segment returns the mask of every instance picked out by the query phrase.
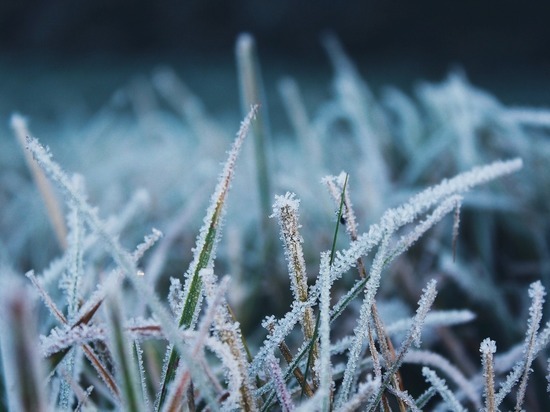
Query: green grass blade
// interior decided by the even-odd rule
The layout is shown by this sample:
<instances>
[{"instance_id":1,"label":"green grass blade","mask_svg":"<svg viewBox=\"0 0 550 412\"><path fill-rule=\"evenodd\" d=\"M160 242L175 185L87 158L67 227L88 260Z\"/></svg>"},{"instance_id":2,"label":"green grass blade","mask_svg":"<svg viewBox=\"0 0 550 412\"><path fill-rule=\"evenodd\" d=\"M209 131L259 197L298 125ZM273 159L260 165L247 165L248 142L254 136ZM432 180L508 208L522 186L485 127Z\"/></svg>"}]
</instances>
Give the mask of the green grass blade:
<instances>
[{"instance_id":1,"label":"green grass blade","mask_svg":"<svg viewBox=\"0 0 550 412\"><path fill-rule=\"evenodd\" d=\"M178 322L180 328L187 329L192 327L198 315L203 293L203 282L199 272L212 264L216 243L220 236L219 229L222 222L225 202L234 172L236 160L253 119L258 111L258 104L252 107L242 123L226 162L220 179L212 196L211 203L206 216L204 225L197 239L194 258L186 275L187 279L184 291L184 302L181 315ZM175 377L179 357L176 351L170 346L164 377L161 384L155 407L157 411L161 409L166 399L168 385Z\"/></svg>"},{"instance_id":2,"label":"green grass blade","mask_svg":"<svg viewBox=\"0 0 550 412\"><path fill-rule=\"evenodd\" d=\"M125 333L123 322L124 317L119 303L121 300L119 293L114 293L108 297L108 302L107 309L109 348L117 365L117 378L121 392L121 398L122 406L125 411L139 412L143 403L138 384L136 380L138 373L134 361L130 352L130 343Z\"/></svg>"},{"instance_id":3,"label":"green grass blade","mask_svg":"<svg viewBox=\"0 0 550 412\"><path fill-rule=\"evenodd\" d=\"M345 193L348 181L349 175L350 174L346 174L346 175L342 191L337 219L336 225L334 233L333 240L330 257L330 261L329 265L332 266L334 259L335 252L340 223L342 218L344 204L345 202Z\"/></svg>"},{"instance_id":4,"label":"green grass blade","mask_svg":"<svg viewBox=\"0 0 550 412\"><path fill-rule=\"evenodd\" d=\"M272 184L269 172L268 154L269 132L269 123L267 113L267 107L256 45L253 36L247 33L243 33L238 37L236 45L236 56L240 87L241 101L243 113L247 112L252 105L260 104L256 120L253 126L252 131L254 146L254 154L256 162L258 191L260 196L260 210L264 260L273 259L274 241L274 230L269 220L271 212Z\"/></svg>"},{"instance_id":5,"label":"green grass blade","mask_svg":"<svg viewBox=\"0 0 550 412\"><path fill-rule=\"evenodd\" d=\"M346 175L341 195L339 208L337 218L333 239L330 256L330 261L329 266L332 266L333 261L335 252L340 223L342 218L344 204L345 202L345 193L348 181L349 174ZM311 348L309 349L308 360L306 365L306 369L304 375L306 382L310 366L312 359L312 349L315 345L311 345ZM316 342L318 335L318 331L320 320L320 314L318 314L315 327L314 334L312 338L312 342ZM303 397L303 390L302 395Z\"/></svg>"}]
</instances>

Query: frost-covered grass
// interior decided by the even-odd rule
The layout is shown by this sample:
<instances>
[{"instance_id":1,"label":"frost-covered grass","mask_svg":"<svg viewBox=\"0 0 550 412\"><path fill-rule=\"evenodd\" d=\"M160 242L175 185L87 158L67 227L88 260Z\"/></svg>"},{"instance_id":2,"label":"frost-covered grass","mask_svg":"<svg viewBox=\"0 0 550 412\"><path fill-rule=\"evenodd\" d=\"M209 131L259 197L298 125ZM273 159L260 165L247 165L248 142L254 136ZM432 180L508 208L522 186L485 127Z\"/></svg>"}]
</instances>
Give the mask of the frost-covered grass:
<instances>
[{"instance_id":1,"label":"frost-covered grass","mask_svg":"<svg viewBox=\"0 0 550 412\"><path fill-rule=\"evenodd\" d=\"M413 98L391 87L376 97L333 37L324 41L335 70L332 97L315 108L305 107L297 81L283 78L279 90L295 137L271 136L254 40L246 35L238 39L236 51L244 119L240 126L217 123L187 86L169 69L161 69L124 87L83 129L59 128L62 138L46 143L21 114L11 116L14 138L0 154L0 242L2 403L11 410L336 410L466 410L541 409L549 402L546 385L550 324L543 300L550 284L549 209L550 112L543 109L507 107L490 95L471 86L463 74L453 73L441 84L420 84Z\"/></svg>"}]
</instances>

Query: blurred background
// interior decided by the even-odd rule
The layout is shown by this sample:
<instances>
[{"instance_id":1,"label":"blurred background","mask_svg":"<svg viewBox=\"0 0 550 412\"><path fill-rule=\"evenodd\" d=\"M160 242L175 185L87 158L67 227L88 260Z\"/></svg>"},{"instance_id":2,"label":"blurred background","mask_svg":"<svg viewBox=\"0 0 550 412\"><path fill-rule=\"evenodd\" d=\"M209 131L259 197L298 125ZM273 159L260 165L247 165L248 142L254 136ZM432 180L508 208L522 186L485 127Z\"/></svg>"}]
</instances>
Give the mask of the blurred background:
<instances>
[{"instance_id":1,"label":"blurred background","mask_svg":"<svg viewBox=\"0 0 550 412\"><path fill-rule=\"evenodd\" d=\"M57 100L83 111L82 117L102 105L115 88L134 74L144 72L161 63L175 67L213 110L238 106L233 53L236 36L243 31L250 31L257 39L266 79L290 73L297 78L304 77L327 84L330 77L330 69L319 37L328 32L335 33L372 86L388 83L407 88L417 79L440 81L455 65L463 68L473 84L483 87L504 101L516 104L546 104L550 99L550 24L550 3L542 1L518 2L505 0L425 1L416 2L396 1L253 1L249 0L219 1L180 1L105 0L89 1L55 0L42 1L1 0L0 6L0 107L2 118L15 109L34 115L56 117ZM219 97L219 80L228 80ZM204 81L206 72L213 81Z\"/></svg>"}]
</instances>

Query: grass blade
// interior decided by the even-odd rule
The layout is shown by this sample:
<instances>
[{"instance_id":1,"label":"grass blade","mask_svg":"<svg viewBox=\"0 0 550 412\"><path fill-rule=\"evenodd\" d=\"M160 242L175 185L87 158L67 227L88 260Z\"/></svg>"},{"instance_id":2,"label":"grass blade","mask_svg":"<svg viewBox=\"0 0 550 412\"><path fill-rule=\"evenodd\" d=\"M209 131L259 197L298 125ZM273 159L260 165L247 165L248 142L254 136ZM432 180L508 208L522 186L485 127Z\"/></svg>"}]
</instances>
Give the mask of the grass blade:
<instances>
[{"instance_id":1,"label":"grass blade","mask_svg":"<svg viewBox=\"0 0 550 412\"><path fill-rule=\"evenodd\" d=\"M213 264L215 253L215 246L220 236L219 228L222 222L225 202L233 175L237 157L253 119L256 115L259 107L255 105L250 110L243 122L232 147L217 186L212 197L210 206L204 219L205 223L200 232L197 241L194 258L186 274L186 281L184 289L184 302L181 315L178 322L178 327L186 329L191 328L196 321L203 295L203 283L199 272ZM179 359L177 352L171 347L170 348L164 375L156 402L155 409L160 410L164 403L167 393L168 383L174 379Z\"/></svg>"},{"instance_id":2,"label":"grass blade","mask_svg":"<svg viewBox=\"0 0 550 412\"><path fill-rule=\"evenodd\" d=\"M43 171L27 150L24 150L25 158L27 164L31 172L36 185L40 192L47 210L47 213L55 233L58 242L62 250L67 249L67 235L68 231L65 223L64 214L61 206L50 182ZM22 148L26 148L26 139L30 134L27 125L26 119L22 116L18 114L13 114L11 120L11 124L18 141Z\"/></svg>"},{"instance_id":3,"label":"grass blade","mask_svg":"<svg viewBox=\"0 0 550 412\"><path fill-rule=\"evenodd\" d=\"M121 399L122 405L125 411L139 412L143 404L143 400L140 395L138 384L135 378L139 375L130 351L130 342L126 335L123 323L124 316L119 303L122 299L116 290L108 295L108 304L106 309L108 329L108 336L109 348L113 356L116 365L117 377L121 390Z\"/></svg>"},{"instance_id":4,"label":"grass blade","mask_svg":"<svg viewBox=\"0 0 550 412\"><path fill-rule=\"evenodd\" d=\"M30 304L30 297L20 285L8 285L3 281L2 306L2 329L5 333L0 334L2 360L9 410L28 412L43 412L47 410L43 388L42 365L38 355L37 340L33 335L36 330L36 322L32 315Z\"/></svg>"}]
</instances>

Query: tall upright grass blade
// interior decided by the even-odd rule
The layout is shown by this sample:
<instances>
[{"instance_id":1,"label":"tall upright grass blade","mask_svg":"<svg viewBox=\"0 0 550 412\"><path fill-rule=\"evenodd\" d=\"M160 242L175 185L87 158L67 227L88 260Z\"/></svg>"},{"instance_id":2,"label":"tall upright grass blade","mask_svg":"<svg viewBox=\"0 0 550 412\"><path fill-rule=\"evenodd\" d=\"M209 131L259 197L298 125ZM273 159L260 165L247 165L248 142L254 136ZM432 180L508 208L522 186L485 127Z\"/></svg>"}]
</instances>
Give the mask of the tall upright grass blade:
<instances>
[{"instance_id":1,"label":"tall upright grass blade","mask_svg":"<svg viewBox=\"0 0 550 412\"><path fill-rule=\"evenodd\" d=\"M302 244L303 240L299 232L299 217L298 212L300 200L295 199L295 195L287 192L285 196L277 196L273 208L273 216L277 216L280 225L281 239L283 242L288 268L294 301L305 303L308 299L308 290L306 270ZM306 306L301 323L305 340L310 340L315 336L317 327L314 323L314 317L312 308ZM315 342L311 349L310 358L306 367L305 377L306 381L310 361L314 363L318 357L318 348ZM318 385L318 375L313 372L313 385L315 389Z\"/></svg>"},{"instance_id":2,"label":"tall upright grass blade","mask_svg":"<svg viewBox=\"0 0 550 412\"><path fill-rule=\"evenodd\" d=\"M334 87L338 97L338 101L346 115L364 157L364 165L368 165L368 171L364 177L364 189L369 192L367 208L376 215L383 210L383 198L390 192L390 176L381 145L387 132L386 128L385 119L367 84L362 79L351 61L346 55L341 45L335 36L329 34L323 38L323 44L335 69Z\"/></svg>"},{"instance_id":3,"label":"tall upright grass blade","mask_svg":"<svg viewBox=\"0 0 550 412\"><path fill-rule=\"evenodd\" d=\"M341 193L335 228L332 243L331 251L329 256L328 269L327 273L330 273L330 268L334 260L340 224L343 218L344 206L348 179L349 175L346 174ZM307 381L308 372L312 363L315 359L314 355L316 352L316 343L319 331L321 317L321 313L319 313L316 321L314 333L310 340L311 344L309 348L309 352L305 372L305 380Z\"/></svg>"},{"instance_id":4,"label":"tall upright grass blade","mask_svg":"<svg viewBox=\"0 0 550 412\"><path fill-rule=\"evenodd\" d=\"M211 203L204 219L204 224L199 233L194 251L194 256L189 268L185 275L186 279L183 294L183 304L178 322L179 327L185 329L192 328L196 321L203 295L203 282L200 275L201 270L212 266L215 255L215 247L221 235L220 230L223 219L226 199L234 173L237 158L245 138L259 108L256 104L250 110L241 125L229 154L222 173L211 199ZM161 410L166 397L168 383L174 379L179 357L171 346L168 352L164 376L156 402L156 409Z\"/></svg>"},{"instance_id":5,"label":"tall upright grass blade","mask_svg":"<svg viewBox=\"0 0 550 412\"><path fill-rule=\"evenodd\" d=\"M264 261L269 259L274 248L273 230L268 217L271 213L272 185L270 173L268 150L270 142L269 128L267 112L267 102L265 97L255 40L251 34L243 33L237 38L236 47L236 56L241 98L241 103L243 115L247 112L252 105L260 105L257 111L257 116L252 129L256 167L258 190L260 198L260 216L262 227Z\"/></svg>"},{"instance_id":6,"label":"tall upright grass blade","mask_svg":"<svg viewBox=\"0 0 550 412\"><path fill-rule=\"evenodd\" d=\"M307 112L298 86L295 80L291 78L285 78L279 84L279 91L285 104L285 108L288 116L304 155L304 159L312 170L319 170L322 165L322 148L318 138L308 118Z\"/></svg>"}]
</instances>

